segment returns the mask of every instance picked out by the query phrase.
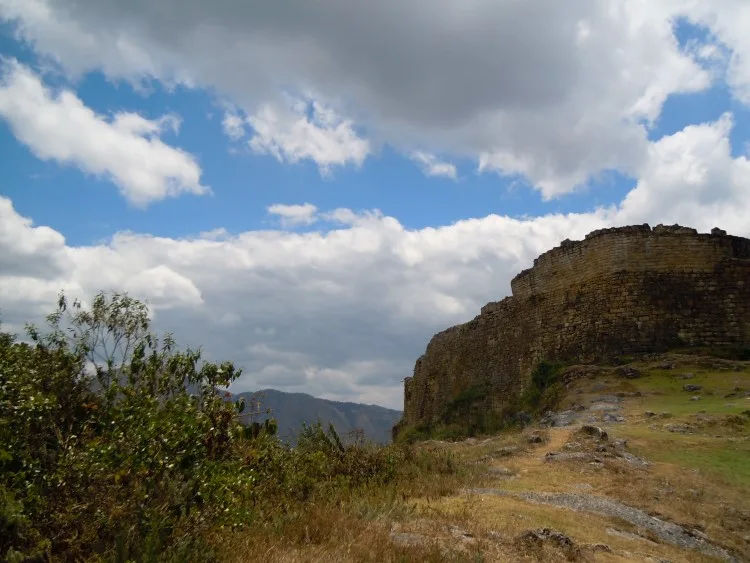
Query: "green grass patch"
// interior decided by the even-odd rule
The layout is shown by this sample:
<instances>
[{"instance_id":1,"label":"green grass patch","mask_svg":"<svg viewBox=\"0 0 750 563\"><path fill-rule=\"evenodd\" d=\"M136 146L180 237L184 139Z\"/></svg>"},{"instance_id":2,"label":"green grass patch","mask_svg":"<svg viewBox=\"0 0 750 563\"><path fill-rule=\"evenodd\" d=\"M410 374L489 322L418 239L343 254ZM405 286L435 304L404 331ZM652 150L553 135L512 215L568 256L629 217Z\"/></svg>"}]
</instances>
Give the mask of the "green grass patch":
<instances>
[{"instance_id":1,"label":"green grass patch","mask_svg":"<svg viewBox=\"0 0 750 563\"><path fill-rule=\"evenodd\" d=\"M695 469L723 480L733 485L744 487L750 486L750 440L746 438L719 438L697 435L671 433L640 427L630 427L618 428L618 435L629 439L634 453L655 461L675 464L684 468Z\"/></svg>"},{"instance_id":2,"label":"green grass patch","mask_svg":"<svg viewBox=\"0 0 750 563\"><path fill-rule=\"evenodd\" d=\"M658 412L667 411L676 416L688 416L702 411L708 414L724 415L739 414L750 408L750 399L743 397L743 390L750 390L750 373L730 371L706 371L699 368L682 368L678 370L653 370L645 376L632 382L637 390L645 395L635 401L639 408ZM685 391L683 387L690 384L702 386L701 390L693 392ZM681 378L686 373L693 373L694 377L690 379ZM694 401L690 399L694 396L701 396L700 400ZM734 391L737 387L741 391Z\"/></svg>"}]
</instances>

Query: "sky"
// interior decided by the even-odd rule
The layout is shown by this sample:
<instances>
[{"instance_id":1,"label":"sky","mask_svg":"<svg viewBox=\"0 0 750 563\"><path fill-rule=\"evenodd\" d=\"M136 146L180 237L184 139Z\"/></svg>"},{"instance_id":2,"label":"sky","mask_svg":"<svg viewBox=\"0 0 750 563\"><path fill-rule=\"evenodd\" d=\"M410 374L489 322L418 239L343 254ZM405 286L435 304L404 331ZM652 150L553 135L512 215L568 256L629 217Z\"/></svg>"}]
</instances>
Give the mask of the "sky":
<instances>
[{"instance_id":1,"label":"sky","mask_svg":"<svg viewBox=\"0 0 750 563\"><path fill-rule=\"evenodd\" d=\"M86 302L99 291L125 291L149 304L155 330L171 332L183 346L202 346L207 359L234 361L244 372L231 389L238 392L267 388L402 408L403 383L434 333L474 318L485 303L509 296L511 278L564 239L580 239L596 228L647 223L688 225L704 233L715 227L750 237L750 5L746 0L575 0L380 0L261 1L249 0L0 0L0 320L4 331L21 332L25 322L39 323L53 308L60 291Z\"/></svg>"}]
</instances>

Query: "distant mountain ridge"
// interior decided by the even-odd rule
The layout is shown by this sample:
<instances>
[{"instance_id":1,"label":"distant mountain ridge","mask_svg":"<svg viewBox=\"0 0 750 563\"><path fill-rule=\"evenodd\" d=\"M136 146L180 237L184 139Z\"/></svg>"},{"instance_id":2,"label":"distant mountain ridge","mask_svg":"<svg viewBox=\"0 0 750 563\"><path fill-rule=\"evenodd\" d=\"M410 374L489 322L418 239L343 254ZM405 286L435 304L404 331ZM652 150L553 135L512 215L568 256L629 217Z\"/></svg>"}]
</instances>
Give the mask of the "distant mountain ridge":
<instances>
[{"instance_id":1,"label":"distant mountain ridge","mask_svg":"<svg viewBox=\"0 0 750 563\"><path fill-rule=\"evenodd\" d=\"M391 439L391 428L401 419L402 411L390 409L376 405L371 405L349 402L341 402L318 398L302 393L289 393L271 389L263 389L261 393L261 407L272 409L272 417L277 419L279 438L293 442L303 423L313 424L320 419L325 426L330 422L342 438L352 430L360 429L364 432L367 439L379 443L388 443ZM243 396L249 408L250 398L257 392L246 392L233 395L234 402Z\"/></svg>"}]
</instances>

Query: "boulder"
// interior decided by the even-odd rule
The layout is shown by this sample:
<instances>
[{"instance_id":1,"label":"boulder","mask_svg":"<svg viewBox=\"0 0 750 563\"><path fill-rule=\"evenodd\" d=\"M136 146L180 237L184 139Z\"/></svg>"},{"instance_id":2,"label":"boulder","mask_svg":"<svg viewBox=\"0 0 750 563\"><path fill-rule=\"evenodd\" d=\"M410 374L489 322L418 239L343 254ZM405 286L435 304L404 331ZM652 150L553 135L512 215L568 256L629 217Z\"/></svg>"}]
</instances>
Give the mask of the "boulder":
<instances>
[{"instance_id":1,"label":"boulder","mask_svg":"<svg viewBox=\"0 0 750 563\"><path fill-rule=\"evenodd\" d=\"M601 428L597 426L591 425L583 425L579 432L586 435L591 436L599 440L603 440L604 441L608 440L608 433Z\"/></svg>"},{"instance_id":2,"label":"boulder","mask_svg":"<svg viewBox=\"0 0 750 563\"><path fill-rule=\"evenodd\" d=\"M528 439L529 443L536 444L544 443L545 439L544 435L537 431L535 431L530 435Z\"/></svg>"}]
</instances>

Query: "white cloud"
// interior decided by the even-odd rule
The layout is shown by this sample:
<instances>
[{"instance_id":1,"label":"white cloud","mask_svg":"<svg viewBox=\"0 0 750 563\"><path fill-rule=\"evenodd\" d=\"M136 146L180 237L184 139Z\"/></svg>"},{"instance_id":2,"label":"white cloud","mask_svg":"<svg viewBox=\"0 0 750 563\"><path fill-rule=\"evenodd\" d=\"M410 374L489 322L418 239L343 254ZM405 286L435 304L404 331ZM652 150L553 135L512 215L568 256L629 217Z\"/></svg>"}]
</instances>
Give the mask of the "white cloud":
<instances>
[{"instance_id":1,"label":"white cloud","mask_svg":"<svg viewBox=\"0 0 750 563\"><path fill-rule=\"evenodd\" d=\"M60 233L48 227L34 227L31 220L20 216L14 212L11 201L0 197L0 253L0 271L4 275L28 275L43 278L56 278L64 269L64 262L61 258L61 252L65 247L65 239Z\"/></svg>"},{"instance_id":2,"label":"white cloud","mask_svg":"<svg viewBox=\"0 0 750 563\"><path fill-rule=\"evenodd\" d=\"M225 112L222 122L223 131L231 140L236 141L244 137L246 133L245 126L245 120L238 114L236 110L229 110Z\"/></svg>"},{"instance_id":3,"label":"white cloud","mask_svg":"<svg viewBox=\"0 0 750 563\"><path fill-rule=\"evenodd\" d=\"M734 122L731 114L726 113L715 122L689 126L677 133L653 143L649 152L649 158L636 188L630 192L622 203L618 219L629 222L652 221L658 220L667 223L681 222L705 231L718 226L734 234L750 235L750 224L747 219L750 213L750 163L746 156L732 157L729 136Z\"/></svg>"},{"instance_id":4,"label":"white cloud","mask_svg":"<svg viewBox=\"0 0 750 563\"><path fill-rule=\"evenodd\" d=\"M187 193L206 194L210 190L200 183L201 170L194 157L183 151L165 144L158 136L167 129L178 131L180 119L173 115L166 115L154 120L147 119L137 114L125 112L116 114L111 121L88 108L74 93L67 90L54 93L43 84L40 78L27 67L13 60L5 60L0 69L2 76L0 83L0 114L9 124L16 138L27 146L41 159L76 165L84 172L108 177L118 186L122 194L134 205L145 206L154 201Z\"/></svg>"},{"instance_id":5,"label":"white cloud","mask_svg":"<svg viewBox=\"0 0 750 563\"><path fill-rule=\"evenodd\" d=\"M316 101L309 104L303 100L294 102L290 107L272 104L263 105L257 113L248 118L248 122L254 130L254 134L248 144L255 153L272 155L280 161L295 163L301 160L309 159L316 163L323 175L329 174L333 166L341 166L351 163L360 167L371 150L368 141L360 138L353 128L353 123L340 117L331 109Z\"/></svg>"},{"instance_id":6,"label":"white cloud","mask_svg":"<svg viewBox=\"0 0 750 563\"><path fill-rule=\"evenodd\" d=\"M707 49L702 52L703 56L715 57L719 54L723 59L725 49L729 51L729 62L725 65L726 79L736 98L745 104L750 105L750 35L747 30L750 26L750 4L745 0L717 0L710 2L702 2L695 0L669 0L665 6L656 9L668 9L696 24L704 26L711 31L707 47L715 46L715 50Z\"/></svg>"},{"instance_id":7,"label":"white cloud","mask_svg":"<svg viewBox=\"0 0 750 563\"><path fill-rule=\"evenodd\" d=\"M543 251L567 238L579 239L595 228L645 222L690 225L705 233L716 226L738 235L750 236L750 164L745 156L733 157L729 140L733 120L729 114L714 122L692 126L649 145L643 175L621 204L591 212L520 219L493 215L435 228L407 229L396 219L377 212L360 213L343 209L320 213L325 219L339 218L338 228L301 232L266 230L180 240L121 232L103 244L73 247L51 228L34 226L14 210L9 200L0 197L0 294L14 297L3 302L2 323L17 327L49 310L61 288L86 297L101 289L130 289L135 296L148 299L157 312L157 329L173 331L181 344L203 345L209 358L234 360L246 370L236 390L274 387L334 398L400 406L403 380L433 334L455 323L470 320L486 302L499 300L510 292L509 280Z\"/></svg>"},{"instance_id":8,"label":"white cloud","mask_svg":"<svg viewBox=\"0 0 750 563\"><path fill-rule=\"evenodd\" d=\"M125 280L122 285L138 295L147 295L150 303L155 309L164 308L169 308L201 305L203 301L199 290L190 279L176 272L168 266L161 264L136 273Z\"/></svg>"},{"instance_id":9,"label":"white cloud","mask_svg":"<svg viewBox=\"0 0 750 563\"><path fill-rule=\"evenodd\" d=\"M282 227L291 226L310 225L317 221L317 207L309 203L298 205L294 205L276 204L272 205L267 208L268 213L280 217Z\"/></svg>"},{"instance_id":10,"label":"white cloud","mask_svg":"<svg viewBox=\"0 0 750 563\"><path fill-rule=\"evenodd\" d=\"M232 234L220 226L185 240L120 232L104 243L73 248L53 228L34 226L0 196L0 294L14 296L2 308L3 322L13 327L40 317L61 289L86 297L101 289L127 289L152 303L160 330L172 330L183 344L204 345L210 357L234 359L246 369L238 390L270 386L330 397L400 406L402 383L433 332L473 317L484 303L507 295L511 277L547 248L600 227L640 223L681 223L706 231L715 226L750 237L750 165L746 157L733 157L729 139L732 115L690 127L652 143L647 134L671 94L704 90L716 79L726 80L736 98L750 104L749 5L746 0L587 1L574 3L477 1L466 4L437 0L427 8L415 2L297 2L293 6L254 2L174 0L134 5L118 0L0 0L0 17L17 18L17 33L74 75L100 69L109 77L138 81L152 78L208 88L231 103L221 123L227 135L283 162L314 161L324 175L338 166L361 165L377 144L388 143L403 152L423 146L415 160L426 172L456 177L455 167L434 157L477 159L481 171L522 176L548 200L574 190L602 170L615 169L639 179L621 204L588 212L520 219L494 215L415 231L379 211L319 210L311 204L270 206L282 227L330 222L318 231L263 230ZM74 163L90 173L110 175L131 200L143 203L185 191L205 193L194 158L161 142L160 134L180 127L174 115L151 120L128 112L108 119L91 112L71 91L53 95L31 71L17 64L6 67L0 107L17 136L41 157ZM708 39L680 48L672 27L679 16L709 29ZM290 101L279 92L314 92L302 101ZM148 162L144 177L131 175Z\"/></svg>"},{"instance_id":11,"label":"white cloud","mask_svg":"<svg viewBox=\"0 0 750 563\"><path fill-rule=\"evenodd\" d=\"M195 0L171 0L136 4L114 0L0 0L0 15L17 20L19 35L75 73L101 68L107 75L136 81L154 77L169 84L177 82L206 87L240 107L255 120L254 149L291 163L310 158L325 171L345 163L360 163L371 149L346 120L333 126L287 108L280 91L315 92L314 99L331 101L329 109L350 118L367 131L367 137L406 151L415 146L435 154L480 160L482 170L524 176L548 199L570 192L603 170L614 169L636 176L649 157L648 127L659 115L669 95L706 89L716 75L707 51L681 50L672 27L679 16L705 26L727 52L726 77L739 100L750 101L750 48L747 0L666 0L657 3L640 0L611 0L575 2L501 2L478 0L458 9L454 0L437 0L428 7L418 2L325 0L314 5L300 1L283 6L221 0L209 4Z\"/></svg>"},{"instance_id":12,"label":"white cloud","mask_svg":"<svg viewBox=\"0 0 750 563\"><path fill-rule=\"evenodd\" d=\"M209 240L221 240L226 238L230 236L228 230L222 227L219 227L208 231L204 231L199 234L199 237Z\"/></svg>"},{"instance_id":13,"label":"white cloud","mask_svg":"<svg viewBox=\"0 0 750 563\"><path fill-rule=\"evenodd\" d=\"M457 176L457 169L455 165L451 163L439 160L435 155L421 151L415 151L410 154L412 160L419 164L424 174L431 177L445 177L456 180Z\"/></svg>"}]
</instances>

